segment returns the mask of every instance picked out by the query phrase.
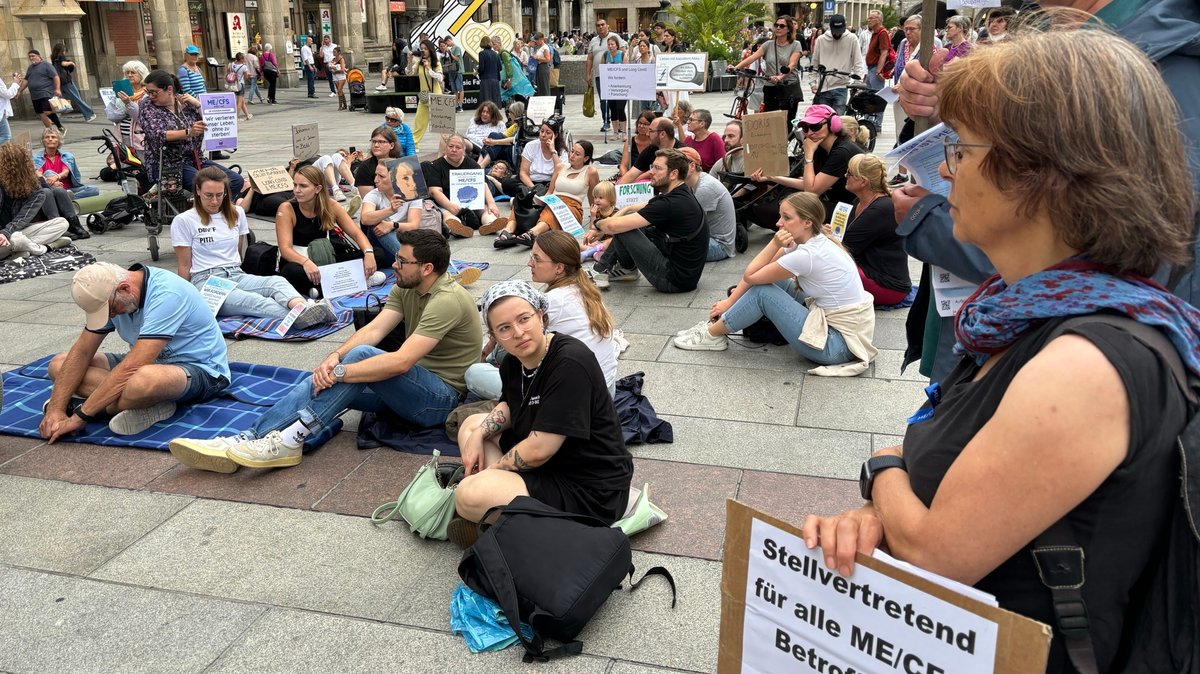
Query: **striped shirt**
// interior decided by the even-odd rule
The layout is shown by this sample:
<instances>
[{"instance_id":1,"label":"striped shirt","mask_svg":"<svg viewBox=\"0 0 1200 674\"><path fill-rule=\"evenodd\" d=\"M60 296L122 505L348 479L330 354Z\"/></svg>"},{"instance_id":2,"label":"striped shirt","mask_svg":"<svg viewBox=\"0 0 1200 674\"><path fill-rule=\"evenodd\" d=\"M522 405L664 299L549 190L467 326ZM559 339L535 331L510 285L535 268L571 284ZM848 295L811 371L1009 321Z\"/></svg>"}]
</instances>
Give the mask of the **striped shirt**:
<instances>
[{"instance_id":1,"label":"striped shirt","mask_svg":"<svg viewBox=\"0 0 1200 674\"><path fill-rule=\"evenodd\" d=\"M201 94L207 93L206 85L203 76L201 72L193 71L185 66L180 66L177 72L178 77L184 93L194 96Z\"/></svg>"}]
</instances>

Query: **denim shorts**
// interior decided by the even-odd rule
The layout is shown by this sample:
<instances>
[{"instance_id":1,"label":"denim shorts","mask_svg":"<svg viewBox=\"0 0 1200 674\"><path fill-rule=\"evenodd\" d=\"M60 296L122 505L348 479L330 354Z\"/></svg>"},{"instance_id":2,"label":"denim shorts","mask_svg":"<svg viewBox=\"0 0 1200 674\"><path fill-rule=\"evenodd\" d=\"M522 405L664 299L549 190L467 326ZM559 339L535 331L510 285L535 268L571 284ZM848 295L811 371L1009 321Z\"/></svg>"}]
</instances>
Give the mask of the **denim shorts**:
<instances>
[{"instance_id":1,"label":"denim shorts","mask_svg":"<svg viewBox=\"0 0 1200 674\"><path fill-rule=\"evenodd\" d=\"M183 370L187 377L187 384L184 391L175 402L182 403L201 403L216 397L231 384L228 379L223 376L213 376L199 366L189 363L155 363L165 365L172 365ZM114 369L124 358L128 354L118 354L105 352L110 370Z\"/></svg>"},{"instance_id":2,"label":"denim shorts","mask_svg":"<svg viewBox=\"0 0 1200 674\"><path fill-rule=\"evenodd\" d=\"M464 87L462 74L461 71L453 73L447 75L449 91L456 93L463 90Z\"/></svg>"}]
</instances>

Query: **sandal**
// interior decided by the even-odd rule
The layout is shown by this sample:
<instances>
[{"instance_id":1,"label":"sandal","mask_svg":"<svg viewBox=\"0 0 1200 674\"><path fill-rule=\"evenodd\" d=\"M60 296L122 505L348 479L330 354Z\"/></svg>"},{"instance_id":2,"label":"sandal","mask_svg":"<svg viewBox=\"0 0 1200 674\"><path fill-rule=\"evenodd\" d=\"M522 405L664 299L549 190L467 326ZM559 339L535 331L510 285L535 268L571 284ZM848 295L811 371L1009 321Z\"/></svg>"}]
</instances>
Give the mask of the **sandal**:
<instances>
[{"instance_id":1,"label":"sandal","mask_svg":"<svg viewBox=\"0 0 1200 674\"><path fill-rule=\"evenodd\" d=\"M516 243L526 247L532 248L535 242L535 238L533 234L528 231L514 237L513 238Z\"/></svg>"},{"instance_id":2,"label":"sandal","mask_svg":"<svg viewBox=\"0 0 1200 674\"><path fill-rule=\"evenodd\" d=\"M494 249L503 249L510 248L517 245L517 237L507 230L502 230L497 235L493 242Z\"/></svg>"}]
</instances>

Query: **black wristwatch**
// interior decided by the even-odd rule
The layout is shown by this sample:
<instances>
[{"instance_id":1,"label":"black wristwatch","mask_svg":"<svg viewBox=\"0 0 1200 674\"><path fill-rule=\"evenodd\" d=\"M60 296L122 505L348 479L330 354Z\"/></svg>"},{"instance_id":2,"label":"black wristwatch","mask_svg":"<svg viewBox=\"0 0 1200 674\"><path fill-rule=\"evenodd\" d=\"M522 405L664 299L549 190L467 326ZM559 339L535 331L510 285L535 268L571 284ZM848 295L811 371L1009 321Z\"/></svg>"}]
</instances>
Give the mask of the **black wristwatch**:
<instances>
[{"instance_id":1,"label":"black wristwatch","mask_svg":"<svg viewBox=\"0 0 1200 674\"><path fill-rule=\"evenodd\" d=\"M907 471L904 458L890 454L871 457L863 463L860 474L860 491L863 498L868 501L872 500L872 489L875 476L886 469L897 468Z\"/></svg>"}]
</instances>

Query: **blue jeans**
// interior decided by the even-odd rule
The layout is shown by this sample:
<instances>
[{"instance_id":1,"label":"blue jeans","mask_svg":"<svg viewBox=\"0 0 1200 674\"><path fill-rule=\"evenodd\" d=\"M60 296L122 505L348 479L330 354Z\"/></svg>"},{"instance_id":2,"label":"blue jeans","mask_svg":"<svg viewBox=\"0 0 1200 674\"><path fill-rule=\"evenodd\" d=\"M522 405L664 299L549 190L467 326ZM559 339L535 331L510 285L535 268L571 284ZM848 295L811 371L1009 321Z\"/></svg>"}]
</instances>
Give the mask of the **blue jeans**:
<instances>
[{"instance_id":1,"label":"blue jeans","mask_svg":"<svg viewBox=\"0 0 1200 674\"><path fill-rule=\"evenodd\" d=\"M489 156L492 162L502 160L512 163L513 153L513 145L494 145L480 147L481 155ZM493 132L487 136L493 139L502 139L509 138L504 133L498 132Z\"/></svg>"},{"instance_id":2,"label":"blue jeans","mask_svg":"<svg viewBox=\"0 0 1200 674\"><path fill-rule=\"evenodd\" d=\"M256 437L263 437L273 431L284 429L304 416L306 424L315 432L331 423L347 409L375 412L389 409L405 421L424 428L431 428L444 424L450 412L461 403L462 396L436 375L416 364L407 373L388 379L370 383L339 383L313 397L311 375L301 382L263 414L250 431ZM355 363L387 352L366 345L353 348L341 361L345 364Z\"/></svg>"},{"instance_id":3,"label":"blue jeans","mask_svg":"<svg viewBox=\"0 0 1200 674\"><path fill-rule=\"evenodd\" d=\"M256 79L257 78L252 78L250 81L247 89L245 95L247 102L252 102L256 97L260 102L264 101Z\"/></svg>"},{"instance_id":4,"label":"blue jeans","mask_svg":"<svg viewBox=\"0 0 1200 674\"><path fill-rule=\"evenodd\" d=\"M93 110L83 99L75 84L72 82L68 84L62 85L61 89L64 96L71 101L74 110L81 113L87 119L93 117L95 114Z\"/></svg>"},{"instance_id":5,"label":"blue jeans","mask_svg":"<svg viewBox=\"0 0 1200 674\"><path fill-rule=\"evenodd\" d=\"M98 188L92 185L88 185L79 185L68 188L75 198L80 199L99 195L100 192Z\"/></svg>"},{"instance_id":6,"label":"blue jeans","mask_svg":"<svg viewBox=\"0 0 1200 674\"><path fill-rule=\"evenodd\" d=\"M708 251L706 261L711 262L728 259L730 256L723 247L714 239L710 238L709 240Z\"/></svg>"},{"instance_id":7,"label":"blue jeans","mask_svg":"<svg viewBox=\"0 0 1200 674\"><path fill-rule=\"evenodd\" d=\"M0 118L0 145L7 143L12 139L11 129L7 117Z\"/></svg>"},{"instance_id":8,"label":"blue jeans","mask_svg":"<svg viewBox=\"0 0 1200 674\"><path fill-rule=\"evenodd\" d=\"M392 266L398 253L400 246L397 235L395 231L390 232L382 237L377 236L374 232L374 227L370 226L362 226L363 229L374 248L377 265L380 270Z\"/></svg>"},{"instance_id":9,"label":"blue jeans","mask_svg":"<svg viewBox=\"0 0 1200 674\"><path fill-rule=\"evenodd\" d=\"M815 96L813 100L813 105L820 104L827 105L835 110L838 115L844 115L848 98L848 89L844 87L833 89L825 90Z\"/></svg>"},{"instance_id":10,"label":"blue jeans","mask_svg":"<svg viewBox=\"0 0 1200 674\"><path fill-rule=\"evenodd\" d=\"M307 94L310 98L315 96L315 82L316 76L315 69L310 66L305 66L303 70L307 87Z\"/></svg>"},{"instance_id":11,"label":"blue jeans","mask_svg":"<svg viewBox=\"0 0 1200 674\"><path fill-rule=\"evenodd\" d=\"M219 169L226 174L229 179L231 188L234 194L240 194L244 184L244 180L241 175L208 159L201 160L201 168L214 167ZM182 168L184 185L186 190L193 191L193 184L195 176L198 170L191 161L185 161Z\"/></svg>"},{"instance_id":12,"label":"blue jeans","mask_svg":"<svg viewBox=\"0 0 1200 674\"><path fill-rule=\"evenodd\" d=\"M301 297L284 278L279 276L257 276L245 274L237 264L207 269L191 275L191 281L198 289L202 288L209 277L225 278L237 282L237 287L228 295L218 311L218 316L243 316L277 318L283 319L289 312L288 302Z\"/></svg>"},{"instance_id":13,"label":"blue jeans","mask_svg":"<svg viewBox=\"0 0 1200 674\"><path fill-rule=\"evenodd\" d=\"M734 332L744 329L764 317L771 321L794 350L806 359L822 365L830 365L850 362L853 358L842 335L830 327L824 350L818 350L799 341L799 337L810 312L803 302L805 295L789 278L773 284L754 285L726 311L722 317L729 331Z\"/></svg>"},{"instance_id":14,"label":"blue jeans","mask_svg":"<svg viewBox=\"0 0 1200 674\"><path fill-rule=\"evenodd\" d=\"M880 91L886 84L878 73L878 66L870 66L868 69L866 83L872 91ZM883 117L883 113L881 112L870 116L875 125L877 132L882 129Z\"/></svg>"}]
</instances>

